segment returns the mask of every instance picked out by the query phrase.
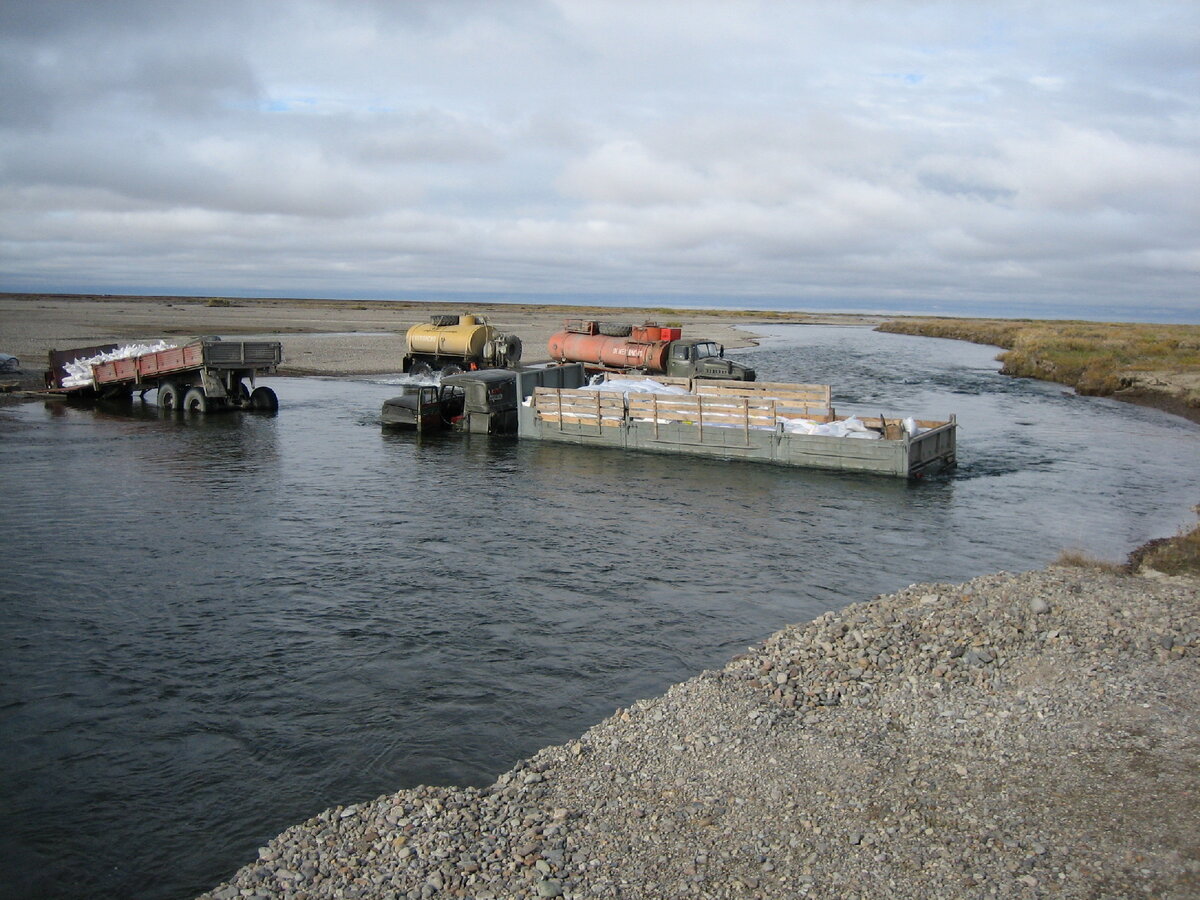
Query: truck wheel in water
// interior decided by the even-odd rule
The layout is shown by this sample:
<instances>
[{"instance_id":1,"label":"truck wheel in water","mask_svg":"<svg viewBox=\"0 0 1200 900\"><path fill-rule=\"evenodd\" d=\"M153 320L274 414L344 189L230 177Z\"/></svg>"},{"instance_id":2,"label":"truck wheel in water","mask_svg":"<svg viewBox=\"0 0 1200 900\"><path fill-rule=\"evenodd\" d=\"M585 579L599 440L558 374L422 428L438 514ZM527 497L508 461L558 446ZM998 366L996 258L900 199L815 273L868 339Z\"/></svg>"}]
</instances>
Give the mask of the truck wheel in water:
<instances>
[{"instance_id":1,"label":"truck wheel in water","mask_svg":"<svg viewBox=\"0 0 1200 900\"><path fill-rule=\"evenodd\" d=\"M178 390L174 384L170 382L161 382L158 387L158 392L157 403L160 409L173 412L179 409L180 400Z\"/></svg>"},{"instance_id":2,"label":"truck wheel in water","mask_svg":"<svg viewBox=\"0 0 1200 900\"><path fill-rule=\"evenodd\" d=\"M209 404L207 396L201 388L196 387L192 387L185 393L183 404L183 409L185 413L196 413L203 414L208 412Z\"/></svg>"},{"instance_id":3,"label":"truck wheel in water","mask_svg":"<svg viewBox=\"0 0 1200 900\"><path fill-rule=\"evenodd\" d=\"M451 363L442 368L441 374L444 376L462 373L463 370L459 365Z\"/></svg>"},{"instance_id":4,"label":"truck wheel in water","mask_svg":"<svg viewBox=\"0 0 1200 900\"><path fill-rule=\"evenodd\" d=\"M278 400L274 391L270 388L263 386L255 388L250 396L250 408L257 411L270 412L276 412L278 409Z\"/></svg>"},{"instance_id":5,"label":"truck wheel in water","mask_svg":"<svg viewBox=\"0 0 1200 900\"><path fill-rule=\"evenodd\" d=\"M423 379L431 377L433 373L432 367L427 362L415 362L410 368L408 373L411 377Z\"/></svg>"}]
</instances>

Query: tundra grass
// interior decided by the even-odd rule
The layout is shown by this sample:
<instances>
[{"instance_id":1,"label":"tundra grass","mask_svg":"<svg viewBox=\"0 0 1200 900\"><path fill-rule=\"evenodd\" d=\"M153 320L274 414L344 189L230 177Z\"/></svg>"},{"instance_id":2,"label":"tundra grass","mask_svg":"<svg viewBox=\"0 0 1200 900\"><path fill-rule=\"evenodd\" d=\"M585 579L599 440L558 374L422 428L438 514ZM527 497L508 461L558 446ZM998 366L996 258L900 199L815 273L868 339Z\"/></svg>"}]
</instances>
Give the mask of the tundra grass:
<instances>
[{"instance_id":1,"label":"tundra grass","mask_svg":"<svg viewBox=\"0 0 1200 900\"><path fill-rule=\"evenodd\" d=\"M1175 537L1153 540L1134 551L1130 556L1127 566L1129 570L1150 569L1170 575L1200 577L1200 525Z\"/></svg>"},{"instance_id":2,"label":"tundra grass","mask_svg":"<svg viewBox=\"0 0 1200 900\"><path fill-rule=\"evenodd\" d=\"M914 318L886 322L877 327L880 331L963 340L1005 348L997 358L1002 364L1002 374L1059 382L1074 387L1080 394L1110 396L1127 389L1142 387L1158 373L1200 375L1200 326L1050 321ZM1200 409L1200 395L1193 388L1177 399L1187 406Z\"/></svg>"}]
</instances>

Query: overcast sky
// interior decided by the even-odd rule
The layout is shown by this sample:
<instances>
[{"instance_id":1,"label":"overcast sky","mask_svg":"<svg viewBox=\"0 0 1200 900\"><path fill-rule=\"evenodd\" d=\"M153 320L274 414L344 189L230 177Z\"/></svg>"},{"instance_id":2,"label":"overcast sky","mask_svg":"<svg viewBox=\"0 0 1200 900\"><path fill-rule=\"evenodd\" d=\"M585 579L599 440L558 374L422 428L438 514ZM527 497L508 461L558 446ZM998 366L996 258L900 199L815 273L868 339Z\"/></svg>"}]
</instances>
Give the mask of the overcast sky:
<instances>
[{"instance_id":1,"label":"overcast sky","mask_svg":"<svg viewBox=\"0 0 1200 900\"><path fill-rule=\"evenodd\" d=\"M476 291L534 300L584 294L698 304L942 308L1010 298L1026 307L1117 305L1200 309L1200 3L1074 2L600 2L596 0L291 0L287 2L0 0L0 253L2 290L403 298Z\"/></svg>"}]
</instances>

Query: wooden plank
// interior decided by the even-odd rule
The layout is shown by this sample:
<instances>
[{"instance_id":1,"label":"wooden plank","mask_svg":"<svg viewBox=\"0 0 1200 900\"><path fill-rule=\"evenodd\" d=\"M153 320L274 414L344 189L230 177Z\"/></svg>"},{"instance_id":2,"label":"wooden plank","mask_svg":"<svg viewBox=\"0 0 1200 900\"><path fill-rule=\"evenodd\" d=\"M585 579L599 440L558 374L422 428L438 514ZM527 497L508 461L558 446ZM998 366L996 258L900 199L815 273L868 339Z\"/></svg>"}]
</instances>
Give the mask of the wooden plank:
<instances>
[{"instance_id":1,"label":"wooden plank","mask_svg":"<svg viewBox=\"0 0 1200 900\"><path fill-rule=\"evenodd\" d=\"M800 399L821 402L827 405L831 402L832 392L830 385L760 382L722 381L709 381L697 378L694 385L694 392L701 395L760 396L768 396L783 399Z\"/></svg>"},{"instance_id":2,"label":"wooden plank","mask_svg":"<svg viewBox=\"0 0 1200 900\"><path fill-rule=\"evenodd\" d=\"M677 421L681 422L732 425L739 425L746 429L774 428L777 420L776 411L771 403L764 404L753 402L752 398L737 398L697 396L653 395L646 397L636 397L631 395L628 403L631 418L648 419L663 422Z\"/></svg>"},{"instance_id":3,"label":"wooden plank","mask_svg":"<svg viewBox=\"0 0 1200 900\"><path fill-rule=\"evenodd\" d=\"M623 420L606 418L602 419L597 423L596 417L583 417L568 415L564 415L560 416L551 414L552 415L541 415L544 421L560 424L569 424L608 427L619 427L623 424Z\"/></svg>"},{"instance_id":4,"label":"wooden plank","mask_svg":"<svg viewBox=\"0 0 1200 900\"><path fill-rule=\"evenodd\" d=\"M703 396L752 401L754 406L766 408L773 421L781 419L820 418L825 421L831 421L835 415L831 402L831 388L826 385L792 385L773 383L754 383L726 382L715 386L704 386L698 382L698 390Z\"/></svg>"},{"instance_id":5,"label":"wooden plank","mask_svg":"<svg viewBox=\"0 0 1200 900\"><path fill-rule=\"evenodd\" d=\"M573 414L623 418L626 412L623 407L600 406L568 402L566 403L553 403L541 404L538 408L545 411L554 411Z\"/></svg>"},{"instance_id":6,"label":"wooden plank","mask_svg":"<svg viewBox=\"0 0 1200 900\"><path fill-rule=\"evenodd\" d=\"M565 424L603 426L621 426L625 420L624 396L619 393L588 390L536 387L534 393L534 405L540 419L557 424L561 428Z\"/></svg>"},{"instance_id":7,"label":"wooden plank","mask_svg":"<svg viewBox=\"0 0 1200 900\"><path fill-rule=\"evenodd\" d=\"M627 373L605 372L605 382L617 379L633 381L652 381L664 385L690 388L691 379L684 377Z\"/></svg>"}]
</instances>

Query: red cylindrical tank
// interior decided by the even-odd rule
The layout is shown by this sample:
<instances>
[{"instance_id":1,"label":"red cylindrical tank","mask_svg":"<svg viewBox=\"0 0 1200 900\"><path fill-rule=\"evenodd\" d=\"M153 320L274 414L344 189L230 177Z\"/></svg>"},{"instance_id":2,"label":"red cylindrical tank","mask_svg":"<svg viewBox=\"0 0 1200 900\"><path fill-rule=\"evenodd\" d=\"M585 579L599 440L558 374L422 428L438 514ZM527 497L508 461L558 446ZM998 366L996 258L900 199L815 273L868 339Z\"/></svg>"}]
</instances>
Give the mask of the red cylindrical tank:
<instances>
[{"instance_id":1,"label":"red cylindrical tank","mask_svg":"<svg viewBox=\"0 0 1200 900\"><path fill-rule=\"evenodd\" d=\"M632 341L625 338L581 334L563 331L553 334L547 343L550 358L557 360L607 366L615 368L637 368L656 373L665 372L669 342L663 341L642 342Z\"/></svg>"}]
</instances>

